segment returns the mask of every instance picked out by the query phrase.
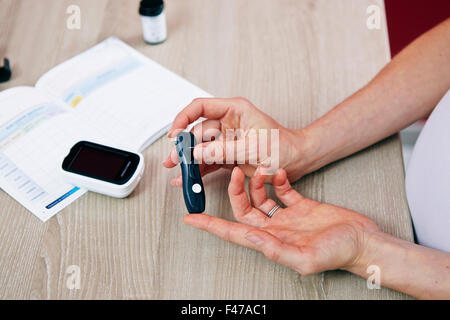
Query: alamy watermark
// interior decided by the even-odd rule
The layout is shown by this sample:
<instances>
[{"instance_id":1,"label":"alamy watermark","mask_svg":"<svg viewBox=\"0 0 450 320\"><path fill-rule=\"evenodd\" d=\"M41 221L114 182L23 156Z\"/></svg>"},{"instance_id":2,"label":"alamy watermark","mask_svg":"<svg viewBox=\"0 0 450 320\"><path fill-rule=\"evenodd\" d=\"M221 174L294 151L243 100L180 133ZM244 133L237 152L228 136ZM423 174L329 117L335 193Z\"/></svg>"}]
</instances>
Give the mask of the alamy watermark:
<instances>
[{"instance_id":1,"label":"alamy watermark","mask_svg":"<svg viewBox=\"0 0 450 320\"><path fill-rule=\"evenodd\" d=\"M70 290L74 290L74 289L78 290L80 289L81 281L81 276L80 267L77 265L71 265L67 267L66 272L69 276L67 278L66 283L66 287Z\"/></svg>"},{"instance_id":2,"label":"alamy watermark","mask_svg":"<svg viewBox=\"0 0 450 320\"><path fill-rule=\"evenodd\" d=\"M370 265L366 270L366 272L371 275L367 278L367 288L372 290L373 289L380 289L381 287L381 271L379 266L375 265Z\"/></svg>"},{"instance_id":3,"label":"alamy watermark","mask_svg":"<svg viewBox=\"0 0 450 320\"><path fill-rule=\"evenodd\" d=\"M66 23L67 29L72 30L79 30L81 27L81 10L79 6L77 5L72 5L74 4L67 6L66 13L69 14L69 15L66 21Z\"/></svg>"},{"instance_id":4,"label":"alamy watermark","mask_svg":"<svg viewBox=\"0 0 450 320\"><path fill-rule=\"evenodd\" d=\"M380 30L381 28L381 8L377 5L369 5L366 10L366 13L370 16L368 16L366 21L366 25L369 30Z\"/></svg>"},{"instance_id":5,"label":"alamy watermark","mask_svg":"<svg viewBox=\"0 0 450 320\"><path fill-rule=\"evenodd\" d=\"M198 163L213 164L247 164L264 168L264 173L268 175L275 174L280 165L280 129L251 129L247 130L241 129L226 129L223 131L209 128L203 132L202 123L196 126L195 131L197 136L207 137L207 141L196 141L198 143L206 142L201 147L201 159L195 159ZM187 158L188 163L195 160Z\"/></svg>"}]
</instances>

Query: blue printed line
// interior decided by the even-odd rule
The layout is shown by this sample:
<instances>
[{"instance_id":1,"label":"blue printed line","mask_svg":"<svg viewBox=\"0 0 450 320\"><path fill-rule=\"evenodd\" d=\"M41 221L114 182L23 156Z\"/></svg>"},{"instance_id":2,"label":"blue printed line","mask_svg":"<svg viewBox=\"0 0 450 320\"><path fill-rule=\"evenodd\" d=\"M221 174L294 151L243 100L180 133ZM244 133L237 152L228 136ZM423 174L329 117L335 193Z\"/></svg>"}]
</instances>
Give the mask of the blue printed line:
<instances>
[{"instance_id":1,"label":"blue printed line","mask_svg":"<svg viewBox=\"0 0 450 320\"><path fill-rule=\"evenodd\" d=\"M0 128L0 142L1 142L20 130L22 130L28 125L33 122L40 120L38 119L48 118L59 113L64 111L55 105L43 105L39 106L23 115L15 119L5 126Z\"/></svg>"},{"instance_id":2,"label":"blue printed line","mask_svg":"<svg viewBox=\"0 0 450 320\"><path fill-rule=\"evenodd\" d=\"M55 206L55 205L59 203L80 189L79 187L75 187L69 191L56 200L49 204L44 208L49 209L50 209Z\"/></svg>"},{"instance_id":3,"label":"blue printed line","mask_svg":"<svg viewBox=\"0 0 450 320\"><path fill-rule=\"evenodd\" d=\"M141 66L142 64L140 61L134 58L129 58L121 61L121 62L109 69L82 82L70 89L63 99L68 104L77 96L84 98L88 96L92 92L108 83L117 79L127 73Z\"/></svg>"}]
</instances>

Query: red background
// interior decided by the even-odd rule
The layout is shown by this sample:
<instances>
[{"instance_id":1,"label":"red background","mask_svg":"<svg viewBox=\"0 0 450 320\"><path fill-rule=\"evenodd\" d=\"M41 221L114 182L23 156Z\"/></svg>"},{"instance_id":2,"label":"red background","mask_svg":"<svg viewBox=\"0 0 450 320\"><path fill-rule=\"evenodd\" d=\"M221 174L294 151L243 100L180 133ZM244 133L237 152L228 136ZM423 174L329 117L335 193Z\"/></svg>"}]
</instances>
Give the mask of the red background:
<instances>
[{"instance_id":1,"label":"red background","mask_svg":"<svg viewBox=\"0 0 450 320\"><path fill-rule=\"evenodd\" d=\"M447 18L450 17L450 0L385 0L386 13L391 51L391 56L395 55L403 48L418 36Z\"/></svg>"}]
</instances>

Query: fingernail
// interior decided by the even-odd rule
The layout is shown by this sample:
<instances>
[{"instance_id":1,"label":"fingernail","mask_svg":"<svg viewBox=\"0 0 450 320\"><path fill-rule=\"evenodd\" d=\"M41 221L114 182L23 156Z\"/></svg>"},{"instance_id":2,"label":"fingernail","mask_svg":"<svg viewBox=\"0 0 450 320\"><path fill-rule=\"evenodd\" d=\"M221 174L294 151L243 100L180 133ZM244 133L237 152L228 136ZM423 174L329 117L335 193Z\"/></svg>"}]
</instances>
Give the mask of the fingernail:
<instances>
[{"instance_id":1,"label":"fingernail","mask_svg":"<svg viewBox=\"0 0 450 320\"><path fill-rule=\"evenodd\" d=\"M261 166L260 173L262 175L269 176L274 174L274 173L270 168L263 166Z\"/></svg>"},{"instance_id":2,"label":"fingernail","mask_svg":"<svg viewBox=\"0 0 450 320\"><path fill-rule=\"evenodd\" d=\"M264 241L260 237L250 234L251 235L246 235L246 239L258 246L262 244Z\"/></svg>"}]
</instances>

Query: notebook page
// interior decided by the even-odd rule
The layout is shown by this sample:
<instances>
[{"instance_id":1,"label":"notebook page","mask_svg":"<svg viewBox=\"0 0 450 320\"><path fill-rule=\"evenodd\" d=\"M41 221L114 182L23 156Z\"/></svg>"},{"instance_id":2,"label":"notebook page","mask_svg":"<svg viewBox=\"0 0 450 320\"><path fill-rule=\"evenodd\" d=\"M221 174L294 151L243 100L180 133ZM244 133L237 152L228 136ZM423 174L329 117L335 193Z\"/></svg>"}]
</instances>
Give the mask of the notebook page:
<instances>
[{"instance_id":1,"label":"notebook page","mask_svg":"<svg viewBox=\"0 0 450 320\"><path fill-rule=\"evenodd\" d=\"M36 86L48 90L73 108L85 124L92 127L114 146L126 149L139 151L143 149L166 132L177 113L196 97L209 97L209 94L146 57L116 38L112 37L56 67L41 77Z\"/></svg>"},{"instance_id":2,"label":"notebook page","mask_svg":"<svg viewBox=\"0 0 450 320\"><path fill-rule=\"evenodd\" d=\"M69 107L54 100L38 90L30 87L17 87L0 92L0 187L11 196L44 222L87 191L65 183L61 178L59 170L63 159L72 145L83 138L101 142L96 132L91 131L89 127L84 127L74 115L74 111Z\"/></svg>"}]
</instances>

